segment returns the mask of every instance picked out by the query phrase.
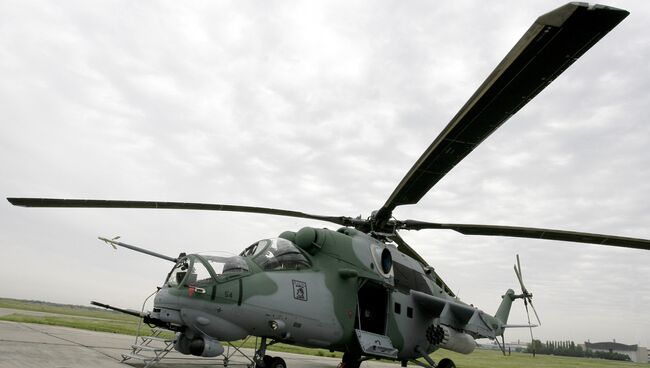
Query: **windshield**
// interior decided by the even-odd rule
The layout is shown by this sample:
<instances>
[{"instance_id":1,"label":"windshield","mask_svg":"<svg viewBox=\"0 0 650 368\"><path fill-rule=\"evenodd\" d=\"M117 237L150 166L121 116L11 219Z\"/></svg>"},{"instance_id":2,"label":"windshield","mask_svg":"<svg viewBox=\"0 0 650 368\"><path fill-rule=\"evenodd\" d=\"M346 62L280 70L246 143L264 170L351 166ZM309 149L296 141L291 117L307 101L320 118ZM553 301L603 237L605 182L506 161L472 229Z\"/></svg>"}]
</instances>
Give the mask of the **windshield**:
<instances>
[{"instance_id":1,"label":"windshield","mask_svg":"<svg viewBox=\"0 0 650 368\"><path fill-rule=\"evenodd\" d=\"M173 287L182 284L186 286L193 285L203 285L212 282L214 279L213 275L217 277L226 274L231 274L245 272L249 270L246 261L240 256L225 257L213 256L204 256L195 254L188 257L192 260L191 270L187 258L179 262L170 273L166 283L168 286Z\"/></svg>"},{"instance_id":2,"label":"windshield","mask_svg":"<svg viewBox=\"0 0 650 368\"><path fill-rule=\"evenodd\" d=\"M232 273L245 272L249 270L247 264L244 259L240 256L223 257L219 256L212 256L202 255L201 257L206 260L214 272L217 276L228 273Z\"/></svg>"},{"instance_id":3,"label":"windshield","mask_svg":"<svg viewBox=\"0 0 650 368\"><path fill-rule=\"evenodd\" d=\"M166 283L167 286L172 287L178 286L186 276L189 266L189 262L187 258L183 258L177 263L169 274Z\"/></svg>"},{"instance_id":4,"label":"windshield","mask_svg":"<svg viewBox=\"0 0 650 368\"><path fill-rule=\"evenodd\" d=\"M262 240L253 244L247 248L242 252L242 256L251 257L255 263L259 265L264 271L287 270L296 270L309 268L311 265L308 259L300 250L297 246L290 241L280 238Z\"/></svg>"}]
</instances>

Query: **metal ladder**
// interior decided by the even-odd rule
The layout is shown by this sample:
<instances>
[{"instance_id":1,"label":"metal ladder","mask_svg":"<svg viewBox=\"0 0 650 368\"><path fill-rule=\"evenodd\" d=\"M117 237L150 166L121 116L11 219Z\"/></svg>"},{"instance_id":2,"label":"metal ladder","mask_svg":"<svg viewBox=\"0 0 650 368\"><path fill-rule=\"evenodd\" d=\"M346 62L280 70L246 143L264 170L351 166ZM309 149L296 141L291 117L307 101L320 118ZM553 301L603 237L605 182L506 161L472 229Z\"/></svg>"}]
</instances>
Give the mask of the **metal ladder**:
<instances>
[{"instance_id":1,"label":"metal ladder","mask_svg":"<svg viewBox=\"0 0 650 368\"><path fill-rule=\"evenodd\" d=\"M152 327L149 334L142 334L143 324L143 319L140 319L137 330L137 335L134 344L130 346L132 349L131 353L125 354L121 354L123 363L130 359L141 360L144 364L144 368L152 367L165 357L174 347L175 337L166 338L161 335L166 332L170 332L169 330ZM148 300L157 293L159 289L157 289L144 300L141 311L142 315L144 315L145 306Z\"/></svg>"},{"instance_id":2,"label":"metal ladder","mask_svg":"<svg viewBox=\"0 0 650 368\"><path fill-rule=\"evenodd\" d=\"M151 336L137 336L135 344L131 345L132 352L127 354L122 354L122 363L128 360L133 359L142 361L144 364L144 368L148 368L153 366L166 356L174 347L174 338L166 338L161 336L162 333L170 331L154 328Z\"/></svg>"}]
</instances>

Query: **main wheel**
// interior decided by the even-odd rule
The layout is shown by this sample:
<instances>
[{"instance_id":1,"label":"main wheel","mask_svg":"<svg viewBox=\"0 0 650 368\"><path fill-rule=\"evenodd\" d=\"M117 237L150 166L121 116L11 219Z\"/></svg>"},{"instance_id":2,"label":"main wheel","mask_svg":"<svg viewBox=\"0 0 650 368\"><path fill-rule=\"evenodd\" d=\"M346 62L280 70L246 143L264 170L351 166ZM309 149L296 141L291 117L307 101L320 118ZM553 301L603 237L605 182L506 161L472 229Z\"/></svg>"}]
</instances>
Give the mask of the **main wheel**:
<instances>
[{"instance_id":1,"label":"main wheel","mask_svg":"<svg viewBox=\"0 0 650 368\"><path fill-rule=\"evenodd\" d=\"M262 360L265 368L273 367L271 366L273 358L272 357L268 355L264 355L263 359ZM261 366L259 365L255 365L256 368L261 368ZM284 367L286 368L286 366Z\"/></svg>"},{"instance_id":2,"label":"main wheel","mask_svg":"<svg viewBox=\"0 0 650 368\"><path fill-rule=\"evenodd\" d=\"M270 365L269 363L268 368L287 368L287 366L285 362L282 358L278 357L274 357L270 360Z\"/></svg>"},{"instance_id":3,"label":"main wheel","mask_svg":"<svg viewBox=\"0 0 650 368\"><path fill-rule=\"evenodd\" d=\"M439 368L456 368L455 364L451 359L445 358L438 363L436 367Z\"/></svg>"},{"instance_id":4,"label":"main wheel","mask_svg":"<svg viewBox=\"0 0 650 368\"><path fill-rule=\"evenodd\" d=\"M338 368L359 368L361 363L359 360L361 356L354 355L347 352L345 352L342 357L342 361L338 366Z\"/></svg>"}]
</instances>

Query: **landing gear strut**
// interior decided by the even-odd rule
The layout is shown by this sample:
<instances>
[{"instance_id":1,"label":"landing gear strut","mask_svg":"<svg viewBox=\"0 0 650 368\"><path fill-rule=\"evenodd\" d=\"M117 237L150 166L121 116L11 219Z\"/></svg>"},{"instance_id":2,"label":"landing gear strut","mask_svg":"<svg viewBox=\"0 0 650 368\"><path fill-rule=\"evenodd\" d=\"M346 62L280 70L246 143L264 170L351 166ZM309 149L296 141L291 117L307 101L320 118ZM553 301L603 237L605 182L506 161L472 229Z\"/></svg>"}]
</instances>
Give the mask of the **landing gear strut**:
<instances>
[{"instance_id":1,"label":"landing gear strut","mask_svg":"<svg viewBox=\"0 0 650 368\"><path fill-rule=\"evenodd\" d=\"M273 357L266 355L267 341L266 337L262 337L259 349L256 350L253 360L254 360L256 368L287 368L286 362L282 358L278 357Z\"/></svg>"},{"instance_id":2,"label":"landing gear strut","mask_svg":"<svg viewBox=\"0 0 650 368\"><path fill-rule=\"evenodd\" d=\"M455 363L451 359L445 358L441 360L436 364L422 348L417 345L415 349L428 364L422 362L417 360L411 360L411 362L422 367L429 368L456 368Z\"/></svg>"},{"instance_id":3,"label":"landing gear strut","mask_svg":"<svg viewBox=\"0 0 650 368\"><path fill-rule=\"evenodd\" d=\"M456 368L455 364L451 359L445 358L441 360L436 364L432 361L434 360L429 361L430 357L429 359L426 359L428 363L432 363L434 364L427 364L418 360L411 360L411 362L419 366L427 368ZM405 366L403 362L403 367Z\"/></svg>"},{"instance_id":4,"label":"landing gear strut","mask_svg":"<svg viewBox=\"0 0 650 368\"><path fill-rule=\"evenodd\" d=\"M344 352L342 359L342 362L336 367L339 368L359 368L361 363L361 357L358 355L353 354L348 352Z\"/></svg>"}]
</instances>

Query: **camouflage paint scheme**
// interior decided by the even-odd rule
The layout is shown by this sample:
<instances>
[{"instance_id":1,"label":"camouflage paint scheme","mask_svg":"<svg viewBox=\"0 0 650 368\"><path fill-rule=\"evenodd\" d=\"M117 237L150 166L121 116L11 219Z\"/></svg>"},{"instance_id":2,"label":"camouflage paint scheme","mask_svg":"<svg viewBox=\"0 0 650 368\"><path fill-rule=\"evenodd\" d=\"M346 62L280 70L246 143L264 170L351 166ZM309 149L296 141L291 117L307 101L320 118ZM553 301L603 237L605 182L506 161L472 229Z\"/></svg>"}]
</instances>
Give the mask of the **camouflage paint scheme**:
<instances>
[{"instance_id":1,"label":"camouflage paint scheme","mask_svg":"<svg viewBox=\"0 0 650 368\"><path fill-rule=\"evenodd\" d=\"M359 327L360 313L364 313L364 305L372 304L376 312L369 332L387 336L396 350L395 355L376 354L380 356L401 360L411 360L421 356L416 347L430 353L441 348L467 353L474 349L462 344L456 346L453 341L441 341L437 344L427 338L427 330L442 325L473 344L473 338L492 337L502 334L513 298L505 297L496 318L459 301L433 270L424 267L414 259L398 251L394 244L382 242L354 229L342 228L337 231L307 227L297 232L285 232L279 237L295 244L311 266L300 269L263 270L253 256L242 256L249 271L217 273L210 268L211 280L200 287L205 293L197 292L195 286L187 282L192 272L187 272L179 285L171 286L166 282L155 298L152 317L187 328L188 341L198 337L223 341L232 341L254 335L292 344L354 353L360 356L369 354L360 350L355 330L364 330L364 326ZM204 266L209 267L203 256L194 254L180 260L178 264L201 262ZM372 285L370 291L380 297L360 297L361 285ZM390 267L381 266L380 254L390 254Z\"/></svg>"}]
</instances>

